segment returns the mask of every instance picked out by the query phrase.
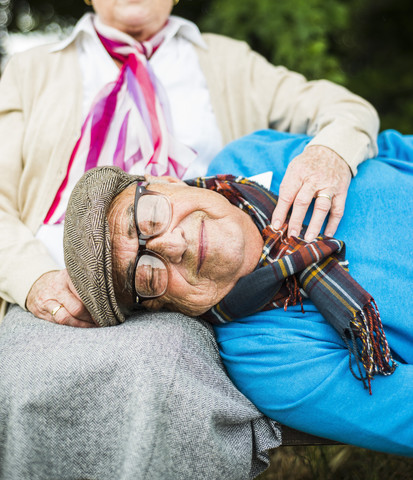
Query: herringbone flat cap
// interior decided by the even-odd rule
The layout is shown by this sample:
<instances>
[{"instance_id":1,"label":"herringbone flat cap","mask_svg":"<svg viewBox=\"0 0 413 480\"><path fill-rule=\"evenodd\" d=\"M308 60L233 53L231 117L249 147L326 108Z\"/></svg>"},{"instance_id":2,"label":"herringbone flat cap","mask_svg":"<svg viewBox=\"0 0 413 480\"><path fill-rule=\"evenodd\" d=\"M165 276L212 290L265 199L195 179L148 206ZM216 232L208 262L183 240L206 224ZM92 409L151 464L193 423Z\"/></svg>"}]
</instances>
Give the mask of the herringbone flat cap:
<instances>
[{"instance_id":1,"label":"herringbone flat cap","mask_svg":"<svg viewBox=\"0 0 413 480\"><path fill-rule=\"evenodd\" d=\"M117 303L113 286L111 249L107 213L114 198L131 184L137 181L143 181L144 177L128 174L117 167L108 166L95 168L86 172L76 185L70 197L65 219L64 236L64 254L67 271L81 299L97 324L101 326L111 326L123 322L125 318Z\"/></svg>"}]
</instances>

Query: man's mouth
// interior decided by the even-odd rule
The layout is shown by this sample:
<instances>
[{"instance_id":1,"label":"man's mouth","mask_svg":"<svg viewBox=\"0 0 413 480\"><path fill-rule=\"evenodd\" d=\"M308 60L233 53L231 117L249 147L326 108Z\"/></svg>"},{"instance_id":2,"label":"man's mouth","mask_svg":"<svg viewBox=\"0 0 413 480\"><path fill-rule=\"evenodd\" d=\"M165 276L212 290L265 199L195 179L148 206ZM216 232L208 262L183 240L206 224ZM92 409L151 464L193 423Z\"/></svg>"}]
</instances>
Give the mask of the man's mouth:
<instances>
[{"instance_id":1,"label":"man's mouth","mask_svg":"<svg viewBox=\"0 0 413 480\"><path fill-rule=\"evenodd\" d=\"M202 220L201 223L199 238L198 262L197 270L197 274L199 274L205 259L207 244L205 230L204 220Z\"/></svg>"}]
</instances>

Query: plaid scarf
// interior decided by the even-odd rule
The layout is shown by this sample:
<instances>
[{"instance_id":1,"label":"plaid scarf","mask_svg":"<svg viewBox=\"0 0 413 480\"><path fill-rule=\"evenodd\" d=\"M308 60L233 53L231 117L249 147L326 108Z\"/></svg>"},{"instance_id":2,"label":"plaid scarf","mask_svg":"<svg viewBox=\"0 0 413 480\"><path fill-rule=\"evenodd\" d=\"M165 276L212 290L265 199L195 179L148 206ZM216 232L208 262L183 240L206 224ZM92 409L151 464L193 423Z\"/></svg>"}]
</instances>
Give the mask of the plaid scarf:
<instances>
[{"instance_id":1,"label":"plaid scarf","mask_svg":"<svg viewBox=\"0 0 413 480\"><path fill-rule=\"evenodd\" d=\"M256 269L248 275L240 279L230 293L202 317L214 324L225 323L260 311L281 308L287 309L289 305L301 304L301 308L304 314L302 296L309 297L323 316L338 332L349 350L350 370L357 379L362 381L371 394L371 381L375 374L391 375L397 366L393 359L383 329L378 309L374 299L349 275L345 255L345 246L342 241L320 235L310 243L295 237L287 237L288 223L284 224L280 230L275 231L270 224L272 214L277 202L277 196L256 183L241 177L236 178L229 175L219 175L214 177L198 178L187 182L192 185L213 190L225 196L230 202L249 214L261 232L264 242L262 254ZM352 353L356 360L357 372L352 368Z\"/></svg>"},{"instance_id":2,"label":"plaid scarf","mask_svg":"<svg viewBox=\"0 0 413 480\"><path fill-rule=\"evenodd\" d=\"M84 172L98 166L107 165L117 166L132 174L172 175L181 179L196 156L194 151L174 138L168 98L165 91L152 70L149 60L161 45L168 28L168 23L164 28L148 41L131 43L105 37L95 25L98 37L110 56L121 65L116 81L107 84L97 95L83 124L80 136L71 155L66 175L45 218L44 223L49 224L62 223L71 191Z\"/></svg>"}]
</instances>

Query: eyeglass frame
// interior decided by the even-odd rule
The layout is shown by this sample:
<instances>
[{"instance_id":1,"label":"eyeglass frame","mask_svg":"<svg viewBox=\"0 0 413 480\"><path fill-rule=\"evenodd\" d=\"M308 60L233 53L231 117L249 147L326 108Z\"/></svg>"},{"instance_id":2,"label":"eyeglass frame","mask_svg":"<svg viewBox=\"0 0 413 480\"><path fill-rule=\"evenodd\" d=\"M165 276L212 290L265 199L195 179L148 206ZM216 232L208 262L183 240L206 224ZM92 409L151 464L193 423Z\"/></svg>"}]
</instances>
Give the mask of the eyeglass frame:
<instances>
[{"instance_id":1,"label":"eyeglass frame","mask_svg":"<svg viewBox=\"0 0 413 480\"><path fill-rule=\"evenodd\" d=\"M161 294L149 296L141 295L136 291L136 281L135 283L137 269L140 258L145 254L159 259L165 266L168 273L168 261L158 253L146 248L146 244L149 239L158 237L164 233L168 228L171 222L172 216L172 206L168 197L158 192L147 190L144 185L137 185L135 193L134 204L134 216L135 226L138 238L138 249L133 271L132 282L132 289L133 303L139 304L146 300L151 299L158 298L164 294L167 288L169 281L169 277L167 277L167 283L165 289ZM139 200L143 195L154 195L163 197L168 203L170 210L170 215L169 220L165 228L161 232L156 235L148 235L142 234L139 228L137 216L137 208Z\"/></svg>"}]
</instances>

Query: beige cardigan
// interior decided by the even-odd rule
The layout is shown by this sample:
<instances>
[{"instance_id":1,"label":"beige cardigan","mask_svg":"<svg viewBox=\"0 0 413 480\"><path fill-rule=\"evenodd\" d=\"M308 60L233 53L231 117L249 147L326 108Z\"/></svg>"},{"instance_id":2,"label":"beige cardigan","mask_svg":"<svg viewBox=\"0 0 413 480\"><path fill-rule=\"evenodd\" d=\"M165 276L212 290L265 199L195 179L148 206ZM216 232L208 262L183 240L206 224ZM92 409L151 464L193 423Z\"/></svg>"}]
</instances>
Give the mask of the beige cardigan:
<instances>
[{"instance_id":1,"label":"beige cardigan","mask_svg":"<svg viewBox=\"0 0 413 480\"><path fill-rule=\"evenodd\" d=\"M24 308L27 295L33 283L44 273L58 268L42 244L33 236L41 224L65 175L69 158L80 133L82 89L80 69L75 45L71 44L64 50L50 54L50 46L39 47L14 56L7 66L0 83L0 296L2 300L0 318L5 311L6 302L16 303ZM308 82L300 75L270 64L244 43L208 33L204 38L208 45L208 50L198 48L200 64L206 77L214 110L225 143L259 129L271 127L278 130L306 133L316 136L311 143L329 146L346 160L355 175L359 162L376 154L375 140L378 129L378 119L375 110L366 102L343 88L325 81Z\"/></svg>"}]
</instances>

